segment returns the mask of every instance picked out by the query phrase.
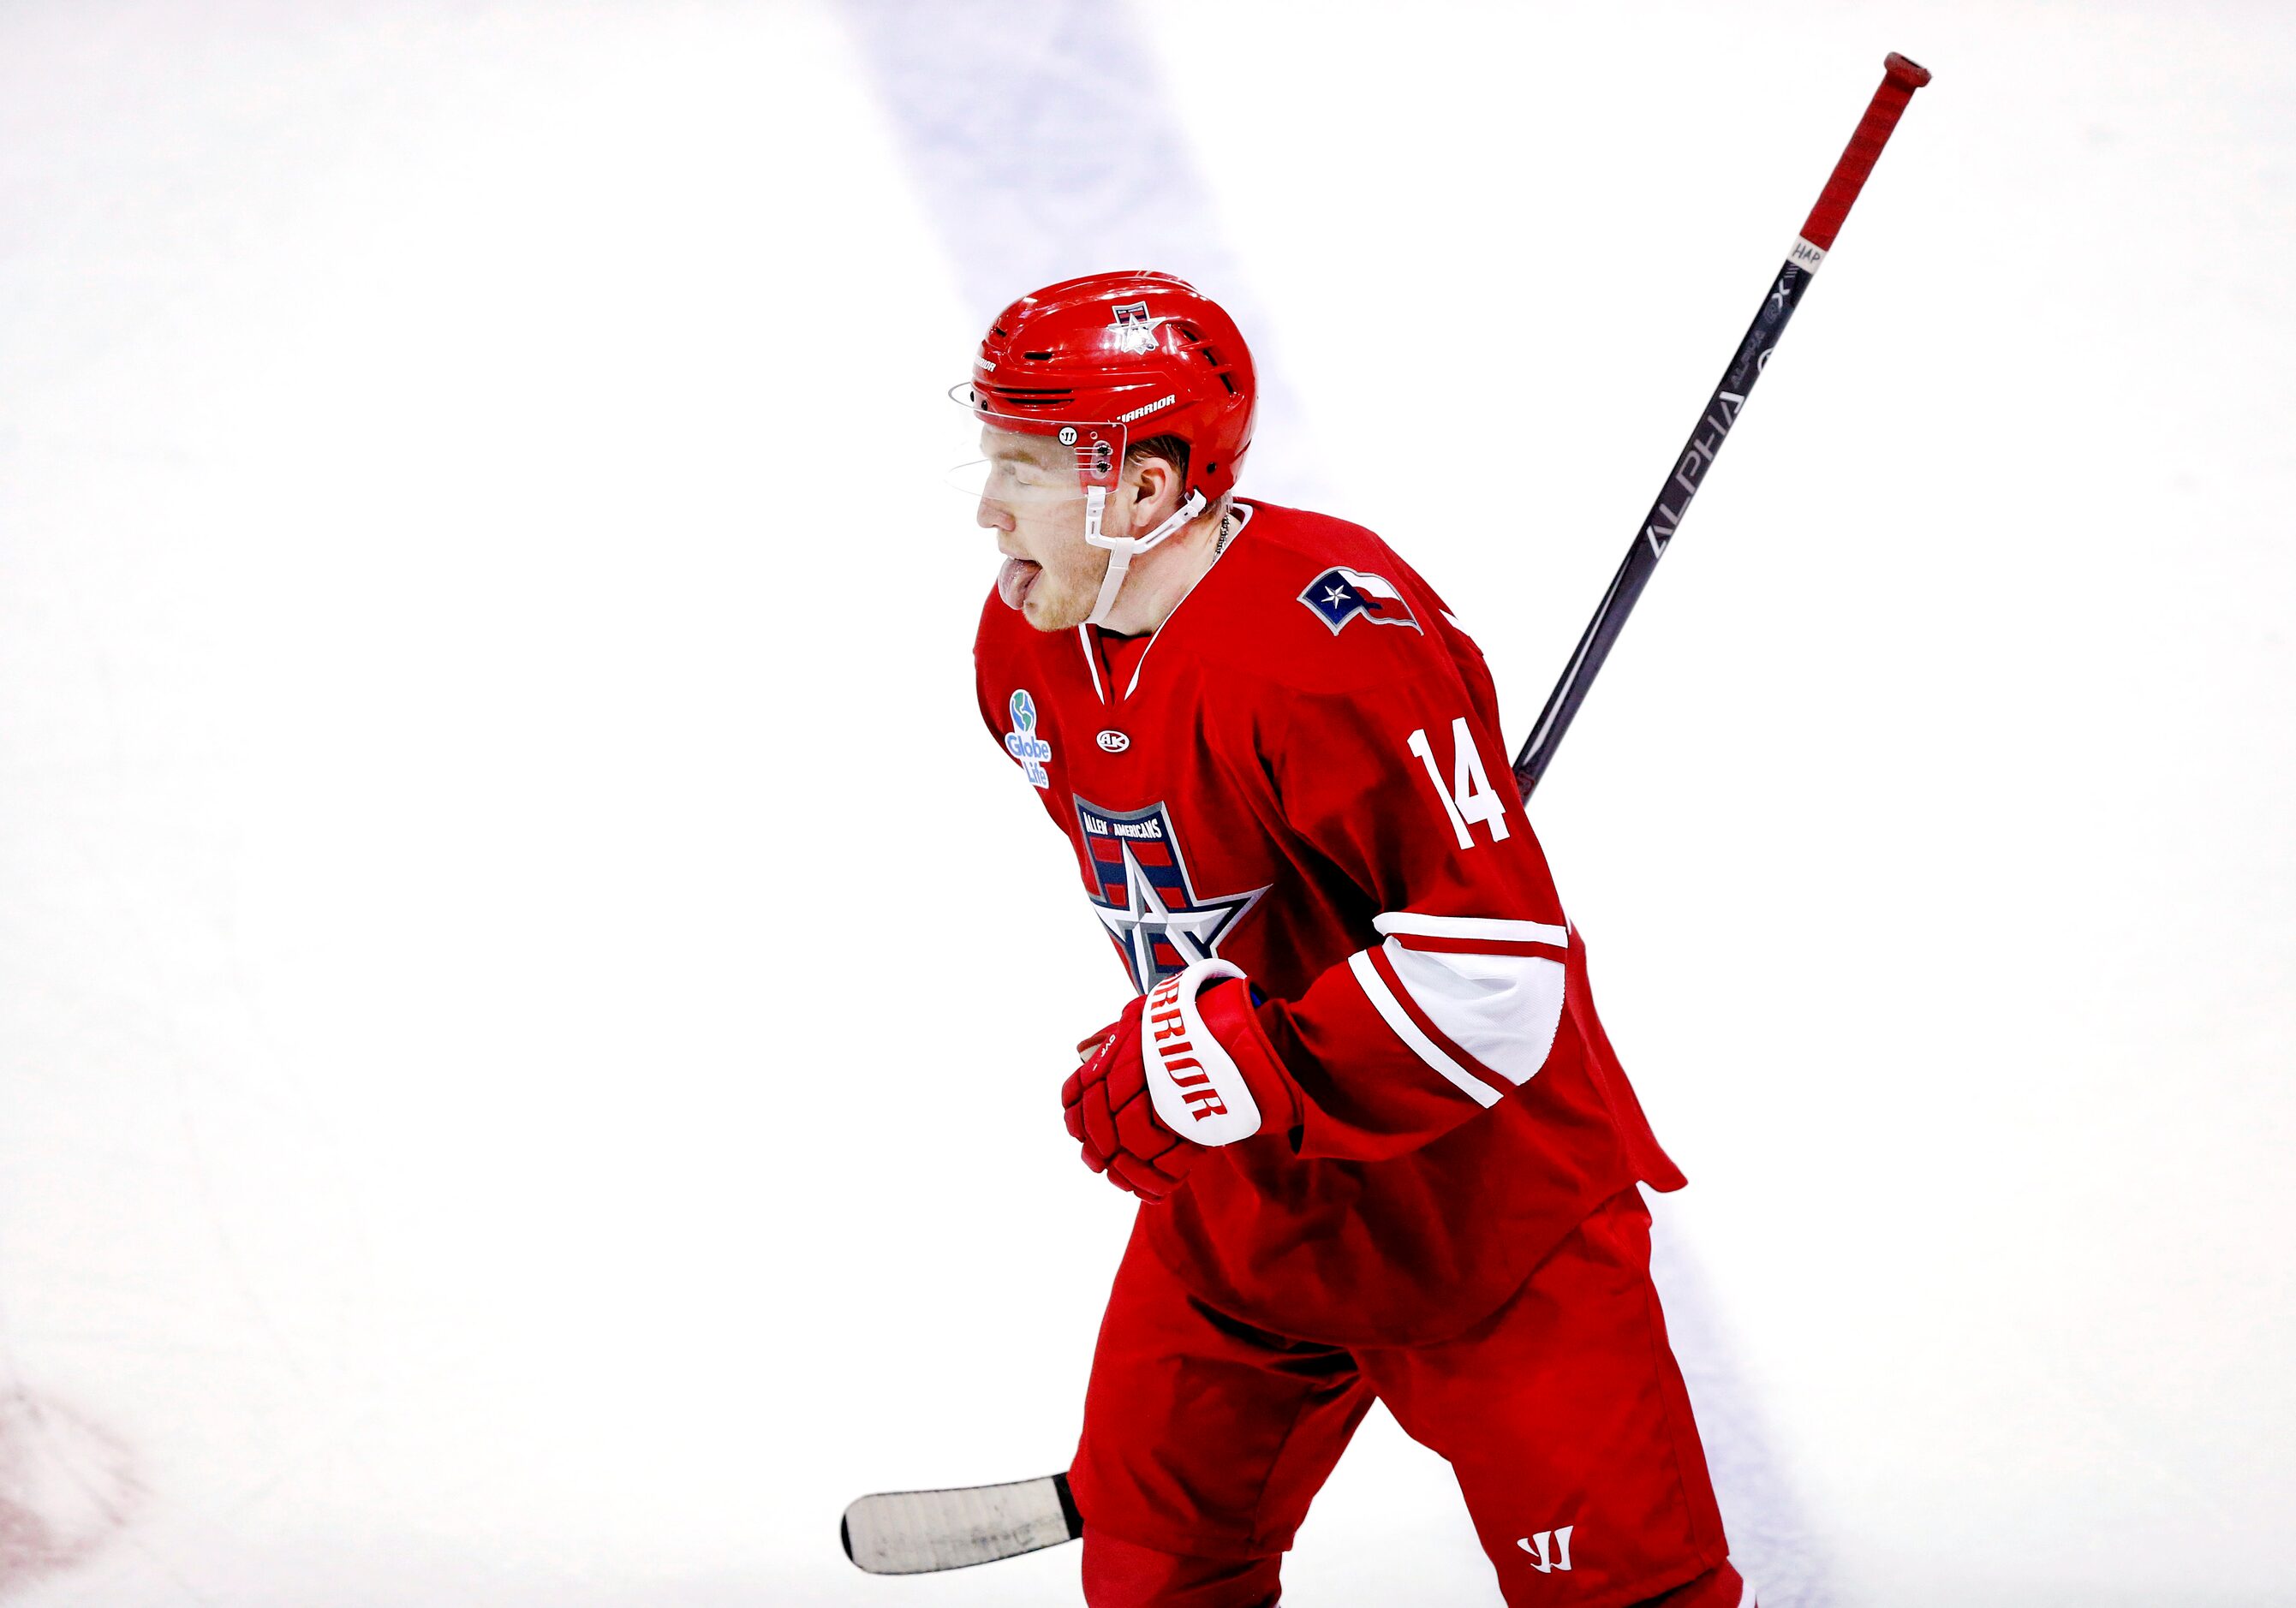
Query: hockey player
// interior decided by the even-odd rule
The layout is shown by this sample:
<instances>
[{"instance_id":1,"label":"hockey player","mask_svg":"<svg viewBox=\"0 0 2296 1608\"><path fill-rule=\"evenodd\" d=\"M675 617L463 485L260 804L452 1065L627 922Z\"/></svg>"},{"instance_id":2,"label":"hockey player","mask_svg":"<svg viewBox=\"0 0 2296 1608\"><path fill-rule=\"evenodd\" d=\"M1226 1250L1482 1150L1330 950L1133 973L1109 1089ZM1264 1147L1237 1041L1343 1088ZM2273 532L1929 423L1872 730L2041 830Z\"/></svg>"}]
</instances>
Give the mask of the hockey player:
<instances>
[{"instance_id":1,"label":"hockey player","mask_svg":"<svg viewBox=\"0 0 2296 1608\"><path fill-rule=\"evenodd\" d=\"M1648 1215L1636 1186L1683 1183L1652 1135L1593 1008L1582 940L1565 915L1508 767L1493 685L1478 649L1434 591L1375 535L1342 521L1233 496L1255 421L1254 369L1242 337L1219 307L1170 275L1128 272L1063 282L1020 299L997 316L959 394L978 418L986 462L978 515L1005 558L975 647L981 714L1076 855L1086 898L1136 991L1116 1022L1086 1038L1062 1099L1086 1164L1144 1201L1113 1284L1094 1362L1071 1485L1084 1523L1085 1596L1095 1608L1262 1608L1277 1601L1282 1553L1373 1399L1451 1464L1508 1604L1735 1608L1753 1598L1732 1567L1702 1449L1648 1273Z\"/></svg>"}]
</instances>

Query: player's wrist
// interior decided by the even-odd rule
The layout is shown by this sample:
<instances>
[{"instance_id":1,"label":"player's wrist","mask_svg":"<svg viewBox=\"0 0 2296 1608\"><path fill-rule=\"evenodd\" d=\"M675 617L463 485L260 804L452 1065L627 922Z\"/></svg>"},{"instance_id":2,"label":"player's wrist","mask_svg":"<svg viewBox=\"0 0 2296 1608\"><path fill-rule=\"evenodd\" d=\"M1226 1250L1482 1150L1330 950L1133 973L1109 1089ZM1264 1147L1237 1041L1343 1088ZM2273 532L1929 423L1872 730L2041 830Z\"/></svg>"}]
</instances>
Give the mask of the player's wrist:
<instances>
[{"instance_id":1,"label":"player's wrist","mask_svg":"<svg viewBox=\"0 0 2296 1608\"><path fill-rule=\"evenodd\" d=\"M1199 997L1207 1024L1234 1057L1261 1112L1260 1134L1284 1134L1300 1125L1304 1113L1301 1089L1265 1026L1258 994L1247 980L1223 982Z\"/></svg>"}]
</instances>

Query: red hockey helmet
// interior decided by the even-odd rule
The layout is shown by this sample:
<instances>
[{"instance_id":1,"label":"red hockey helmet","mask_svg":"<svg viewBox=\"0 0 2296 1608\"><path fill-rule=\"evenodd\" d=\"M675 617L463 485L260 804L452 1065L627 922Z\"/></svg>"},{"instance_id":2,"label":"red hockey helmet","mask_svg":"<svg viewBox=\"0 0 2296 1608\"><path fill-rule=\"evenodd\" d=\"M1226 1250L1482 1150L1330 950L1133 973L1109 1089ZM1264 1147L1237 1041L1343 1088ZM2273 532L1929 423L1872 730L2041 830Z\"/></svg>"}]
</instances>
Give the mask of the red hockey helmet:
<instances>
[{"instance_id":1,"label":"red hockey helmet","mask_svg":"<svg viewBox=\"0 0 2296 1608\"><path fill-rule=\"evenodd\" d=\"M1139 270L1092 275L1055 283L1015 300L995 320L975 358L972 388L982 422L1010 430L1024 420L1042 421L1041 434L1063 423L1122 423L1134 440L1174 434L1189 442L1190 458L1184 491L1201 491L1208 503L1229 491L1250 444L1257 407L1252 359L1239 330L1225 310L1175 275Z\"/></svg>"},{"instance_id":2,"label":"red hockey helmet","mask_svg":"<svg viewBox=\"0 0 2296 1608\"><path fill-rule=\"evenodd\" d=\"M985 426L1056 439L1075 451L1078 483L1086 501L1086 540L1111 551L1111 561L1092 619L1097 624L1111 607L1131 559L1152 548L1231 489L1250 441L1256 413L1256 387L1250 352L1230 316L1185 282L1166 273L1137 271L1096 275L1062 282L1021 297L999 314L978 350L972 381L955 392ZM1186 440L1189 449L1180 507L1144 537L1111 537L1100 529L1106 496L1117 483L1127 444L1168 435Z\"/></svg>"}]
</instances>

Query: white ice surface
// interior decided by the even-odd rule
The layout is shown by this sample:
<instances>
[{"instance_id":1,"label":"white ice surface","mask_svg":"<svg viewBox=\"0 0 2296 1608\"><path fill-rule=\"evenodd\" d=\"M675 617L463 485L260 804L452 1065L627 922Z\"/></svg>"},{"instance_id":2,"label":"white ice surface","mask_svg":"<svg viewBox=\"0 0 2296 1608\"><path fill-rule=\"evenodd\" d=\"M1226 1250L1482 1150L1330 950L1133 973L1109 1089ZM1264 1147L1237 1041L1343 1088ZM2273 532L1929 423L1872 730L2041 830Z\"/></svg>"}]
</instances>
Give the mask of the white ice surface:
<instances>
[{"instance_id":1,"label":"white ice surface","mask_svg":"<svg viewBox=\"0 0 2296 1608\"><path fill-rule=\"evenodd\" d=\"M882 6L376 4L20 5L0 12L0 1599L42 1608L659 1608L1073 1601L1076 1548L928 1581L862 1578L834 1545L837 1513L860 1491L1032 1476L1063 1459L1124 1212L1051 1126L1062 1057L1122 996L1059 843L976 722L965 649L991 565L937 472L965 449L945 402L999 282L898 96ZM1171 258L1249 309L1280 392L1249 488L1364 519L1426 569L1488 651L1521 733L1893 47L1935 69L1535 806L1622 1052L1693 1187L1662 1204L1663 1276L1724 1479L1734 1532L1784 1563L1777 1604L2265 1604L2296 1573L2296 553L2279 500L2296 458L2296 21L2269 5L1216 6L1188 2L1111 20L1100 68L1166 110L1187 179L1131 209L1054 113L1010 135L1017 184L1060 142L1086 251L1170 210L1192 237ZM1496 1602L1443 1468L1377 1416L1325 1492L1288 1573L1303 1604Z\"/></svg>"}]
</instances>

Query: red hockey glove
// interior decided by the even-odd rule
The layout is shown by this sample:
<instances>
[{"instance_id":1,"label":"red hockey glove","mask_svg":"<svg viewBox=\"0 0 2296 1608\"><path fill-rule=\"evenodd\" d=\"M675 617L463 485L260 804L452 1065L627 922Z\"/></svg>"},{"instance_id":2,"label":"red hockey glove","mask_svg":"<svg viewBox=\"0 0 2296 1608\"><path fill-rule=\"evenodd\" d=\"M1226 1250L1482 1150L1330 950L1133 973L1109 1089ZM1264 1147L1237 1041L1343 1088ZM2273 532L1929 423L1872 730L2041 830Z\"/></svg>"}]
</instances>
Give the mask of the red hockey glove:
<instances>
[{"instance_id":1,"label":"red hockey glove","mask_svg":"<svg viewBox=\"0 0 2296 1608\"><path fill-rule=\"evenodd\" d=\"M1146 1201L1160 1201L1179 1185L1201 1152L1266 1131L1283 1132L1300 1120L1299 1090L1257 1021L1244 975L1230 963L1208 959L1165 980L1128 1005L1119 1021L1078 1046L1091 1054L1062 1087L1068 1131L1080 1143L1086 1164Z\"/></svg>"}]
</instances>

